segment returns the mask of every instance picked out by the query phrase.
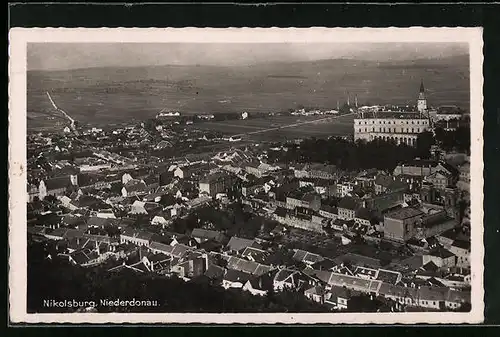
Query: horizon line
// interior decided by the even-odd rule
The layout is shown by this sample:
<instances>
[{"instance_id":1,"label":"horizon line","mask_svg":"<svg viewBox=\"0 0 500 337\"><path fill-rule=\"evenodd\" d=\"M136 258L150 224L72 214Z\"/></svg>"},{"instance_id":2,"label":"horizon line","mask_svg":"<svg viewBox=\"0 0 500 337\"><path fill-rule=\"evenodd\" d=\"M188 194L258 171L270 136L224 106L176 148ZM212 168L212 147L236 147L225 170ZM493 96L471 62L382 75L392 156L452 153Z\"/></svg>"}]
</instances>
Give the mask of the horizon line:
<instances>
[{"instance_id":1,"label":"horizon line","mask_svg":"<svg viewBox=\"0 0 500 337\"><path fill-rule=\"evenodd\" d=\"M170 63L162 64L136 65L125 65L93 66L85 67L65 68L39 69L41 68L29 69L27 65L26 72L55 72L74 71L91 69L120 68L127 68L131 69L135 68L152 67L203 67L226 68L233 68L255 66L261 65L282 64L305 63L309 63L340 60L364 62L377 63L404 62L410 61L415 62L428 60L447 59L459 57L470 56L470 54L465 52L459 54L440 57L441 56L435 56L423 57L408 59L386 60L371 60L362 58L348 57L328 58L324 58L313 60L280 61L266 61L242 64L222 65L208 63L204 64L193 63L187 64L174 64Z\"/></svg>"}]
</instances>

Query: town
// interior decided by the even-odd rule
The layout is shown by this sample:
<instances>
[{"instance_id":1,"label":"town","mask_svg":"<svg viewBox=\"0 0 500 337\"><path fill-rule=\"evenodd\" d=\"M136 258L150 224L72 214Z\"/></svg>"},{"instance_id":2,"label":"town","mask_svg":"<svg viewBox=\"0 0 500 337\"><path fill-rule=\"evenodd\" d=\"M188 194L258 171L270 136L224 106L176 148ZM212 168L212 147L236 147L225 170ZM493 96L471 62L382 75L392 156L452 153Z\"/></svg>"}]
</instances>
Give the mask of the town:
<instances>
[{"instance_id":1,"label":"town","mask_svg":"<svg viewBox=\"0 0 500 337\"><path fill-rule=\"evenodd\" d=\"M45 265L59 261L65 262L67 269L93 270L114 275L129 272L146 277L183 280L186 284L203 281L217 288L263 298L272 294L292 292L321 311L469 311L471 302L470 237L470 158L469 119L466 111L454 106L430 107L422 82L414 106L383 106L358 104L358 97L332 109L303 108L279 113L293 118L293 127L301 128L295 118L317 116L323 119L351 118L350 135L324 138L261 139L263 132L209 130L210 123L270 118L274 113L255 116L247 113L186 115L162 110L155 118L136 123L85 127L70 118L71 125L58 130L29 133L27 141L28 160L27 211L28 250L37 252L36 259ZM288 126L268 123L269 134ZM37 279L28 282L43 283L43 269ZM47 94L55 109L57 103Z\"/></svg>"}]
</instances>

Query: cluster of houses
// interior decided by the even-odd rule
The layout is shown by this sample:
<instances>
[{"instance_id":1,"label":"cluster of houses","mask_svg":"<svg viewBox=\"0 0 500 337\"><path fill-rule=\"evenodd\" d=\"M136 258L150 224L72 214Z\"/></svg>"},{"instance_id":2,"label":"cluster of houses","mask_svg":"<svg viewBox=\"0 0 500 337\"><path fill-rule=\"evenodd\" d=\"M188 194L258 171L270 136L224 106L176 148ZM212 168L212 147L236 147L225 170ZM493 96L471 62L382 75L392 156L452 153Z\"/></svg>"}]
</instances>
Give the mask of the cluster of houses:
<instances>
[{"instance_id":1,"label":"cluster of houses","mask_svg":"<svg viewBox=\"0 0 500 337\"><path fill-rule=\"evenodd\" d=\"M58 254L72 263L84 267L106 265L111 273L127 268L140 273L158 273L168 276L174 274L186 280L201 277L227 288L240 288L255 295L263 295L270 291L298 290L310 299L339 310L346 309L349 298L359 293L392 300L397 311L410 306L432 309L456 309L470 300L470 237L462 227L458 205L460 194L468 178L459 170L443 161L415 160L400 165L391 173L370 170L361 172L345 172L334 166L314 163L285 165L267 163L262 155L250 151L236 150L221 152L199 160L181 160L160 165L130 165L122 157L102 150L92 153L98 159L76 171L69 170L62 175L40 177L32 180L28 188L28 231L35 239L56 241ZM294 251L293 259L301 264L276 262L276 251L267 244L268 238L226 238L224 233L205 228L196 228L190 233L167 233L174 220L185 216L202 205L213 204L220 207L233 202L240 202L251 212L278 222L283 226L340 238L345 247L358 237L375 244L385 241L411 249L412 257L385 265L352 254L348 256L324 256L300 250ZM163 229L159 231L147 230L152 226Z\"/></svg>"}]
</instances>

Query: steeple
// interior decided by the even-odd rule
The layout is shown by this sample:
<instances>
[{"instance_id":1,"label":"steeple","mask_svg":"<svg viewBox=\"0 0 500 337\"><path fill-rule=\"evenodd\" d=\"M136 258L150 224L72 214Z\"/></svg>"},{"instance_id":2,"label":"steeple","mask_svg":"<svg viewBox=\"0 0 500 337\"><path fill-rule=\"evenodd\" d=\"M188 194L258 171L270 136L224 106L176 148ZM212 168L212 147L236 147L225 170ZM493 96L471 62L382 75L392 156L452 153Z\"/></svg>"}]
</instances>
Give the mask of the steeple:
<instances>
[{"instance_id":1,"label":"steeple","mask_svg":"<svg viewBox=\"0 0 500 337\"><path fill-rule=\"evenodd\" d=\"M423 82L423 80L421 80L419 96L418 95L417 106L418 112L422 114L423 113L427 110L427 101L425 95L425 90Z\"/></svg>"}]
</instances>

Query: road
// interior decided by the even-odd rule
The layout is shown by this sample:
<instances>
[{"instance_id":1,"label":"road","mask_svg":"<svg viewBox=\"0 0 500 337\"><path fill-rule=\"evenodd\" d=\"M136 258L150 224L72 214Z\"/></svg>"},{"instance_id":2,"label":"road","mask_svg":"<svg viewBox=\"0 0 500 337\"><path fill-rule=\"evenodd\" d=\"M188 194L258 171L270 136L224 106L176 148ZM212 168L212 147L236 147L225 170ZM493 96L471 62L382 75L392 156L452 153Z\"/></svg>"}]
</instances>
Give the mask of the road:
<instances>
[{"instance_id":1,"label":"road","mask_svg":"<svg viewBox=\"0 0 500 337\"><path fill-rule=\"evenodd\" d=\"M302 125L316 123L335 119L346 116L354 115L356 113L348 113L350 114L337 115L319 119L302 122L271 128L258 130L240 134L234 135L231 137L242 137L246 135L250 135L262 133L279 130L287 128L292 128L297 127Z\"/></svg>"}]
</instances>

